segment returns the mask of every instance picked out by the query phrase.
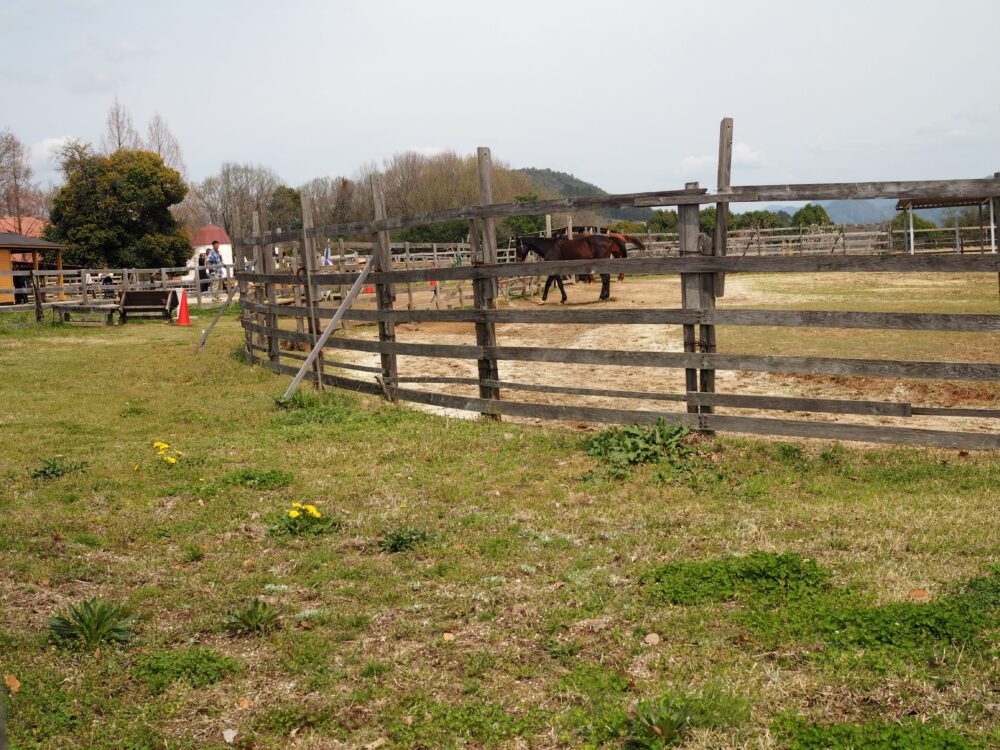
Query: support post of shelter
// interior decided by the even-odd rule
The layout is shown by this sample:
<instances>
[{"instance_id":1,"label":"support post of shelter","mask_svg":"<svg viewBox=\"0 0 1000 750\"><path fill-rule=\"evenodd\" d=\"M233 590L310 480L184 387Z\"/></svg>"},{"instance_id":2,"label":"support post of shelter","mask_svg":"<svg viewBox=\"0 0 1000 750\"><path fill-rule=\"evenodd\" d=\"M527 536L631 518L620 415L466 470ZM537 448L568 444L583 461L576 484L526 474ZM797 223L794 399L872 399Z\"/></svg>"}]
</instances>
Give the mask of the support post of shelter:
<instances>
[{"instance_id":1,"label":"support post of shelter","mask_svg":"<svg viewBox=\"0 0 1000 750\"><path fill-rule=\"evenodd\" d=\"M913 207L912 201L907 204L909 225L909 254L915 254Z\"/></svg>"},{"instance_id":2,"label":"support post of shelter","mask_svg":"<svg viewBox=\"0 0 1000 750\"><path fill-rule=\"evenodd\" d=\"M57 270L60 272L57 278L59 287L58 296L58 300L65 300L64 281L64 277L62 273L63 269L63 261L61 249L57 249L56 252L56 258Z\"/></svg>"},{"instance_id":3,"label":"support post of shelter","mask_svg":"<svg viewBox=\"0 0 1000 750\"><path fill-rule=\"evenodd\" d=\"M375 270L386 272L392 271L391 250L388 230L375 231L375 241L372 255L368 262L374 265ZM381 367L381 376L384 382L390 385L390 390L395 389L398 372L397 358L394 352L384 351L380 353ZM372 195L375 221L379 221L386 218L384 192L381 175L374 173L371 177ZM392 310L395 300L394 285L380 282L375 285L377 308L381 311ZM380 343L395 343L395 325L393 321L380 320L378 324Z\"/></svg>"}]
</instances>

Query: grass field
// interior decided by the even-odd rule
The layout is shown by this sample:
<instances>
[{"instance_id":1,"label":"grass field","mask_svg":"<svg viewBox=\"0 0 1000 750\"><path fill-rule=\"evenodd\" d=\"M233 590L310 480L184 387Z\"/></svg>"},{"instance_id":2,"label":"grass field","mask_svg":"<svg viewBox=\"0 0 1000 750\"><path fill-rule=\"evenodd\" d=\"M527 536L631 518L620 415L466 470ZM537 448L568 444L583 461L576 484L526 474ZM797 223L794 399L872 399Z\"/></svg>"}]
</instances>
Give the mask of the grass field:
<instances>
[{"instance_id":1,"label":"grass field","mask_svg":"<svg viewBox=\"0 0 1000 750\"><path fill-rule=\"evenodd\" d=\"M996 524L1000 462L995 454L687 437L685 449L634 467L651 440L637 435L617 462L589 453L578 434L523 425L456 421L336 392L275 403L288 380L241 362L239 321L227 315L200 356L190 354L207 314L189 329L149 323L109 329L38 326L0 329L3 405L0 411L0 670L11 748L448 748L665 747L675 742L687 748L984 748L1000 746L1000 526ZM94 597L123 604L134 637L126 643L53 640L46 620ZM276 622L246 611L257 600L277 609Z\"/></svg>"}]
</instances>

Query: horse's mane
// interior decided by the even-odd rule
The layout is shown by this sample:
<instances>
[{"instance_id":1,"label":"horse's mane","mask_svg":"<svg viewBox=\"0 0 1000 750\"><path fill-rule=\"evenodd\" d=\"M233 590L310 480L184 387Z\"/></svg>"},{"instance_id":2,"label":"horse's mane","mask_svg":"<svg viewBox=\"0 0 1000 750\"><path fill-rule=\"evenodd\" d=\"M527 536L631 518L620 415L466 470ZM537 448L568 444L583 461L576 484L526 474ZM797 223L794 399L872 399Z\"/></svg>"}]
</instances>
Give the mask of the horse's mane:
<instances>
[{"instance_id":1,"label":"horse's mane","mask_svg":"<svg viewBox=\"0 0 1000 750\"><path fill-rule=\"evenodd\" d=\"M614 234L605 235L611 240L620 248L622 254L621 258L628 258L627 252L626 241L619 236Z\"/></svg>"}]
</instances>

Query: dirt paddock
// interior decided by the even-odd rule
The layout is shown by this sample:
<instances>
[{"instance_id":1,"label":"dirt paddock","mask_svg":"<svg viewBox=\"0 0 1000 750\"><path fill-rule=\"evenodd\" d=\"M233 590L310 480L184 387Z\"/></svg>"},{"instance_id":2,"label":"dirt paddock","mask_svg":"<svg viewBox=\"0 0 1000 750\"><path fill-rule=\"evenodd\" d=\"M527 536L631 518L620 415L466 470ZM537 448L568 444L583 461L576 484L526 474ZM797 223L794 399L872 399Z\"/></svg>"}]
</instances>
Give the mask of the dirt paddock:
<instances>
[{"instance_id":1,"label":"dirt paddock","mask_svg":"<svg viewBox=\"0 0 1000 750\"><path fill-rule=\"evenodd\" d=\"M997 312L993 274L885 274L837 274L729 275L719 307L787 309L934 312ZM764 328L718 326L719 353L768 354L996 362L1000 356L1000 334L909 331L874 331L813 328ZM902 401L918 406L1000 408L1000 385L993 383L930 381L848 376L803 375L719 370L717 376L716 392L784 396ZM555 325L533 324L498 324L497 339L499 345L668 352L683 352L681 325ZM520 383L681 394L685 391L683 369L499 361L500 380ZM633 277L613 282L610 302L597 302L600 283L567 285L567 308L674 308L680 306L680 279L676 277ZM972 431L996 432L998 420L933 416L891 417L812 413L795 413L716 407L717 413ZM687 410L683 403L675 402L502 390L503 400L672 412ZM399 342L468 345L475 344L474 324L420 323L396 325ZM476 361L400 356L397 363L401 377L476 377ZM405 387L459 395L478 396L477 386L418 382ZM539 307L540 297L513 300L501 306L518 309ZM349 359L359 364L378 365L378 355L350 352ZM471 412L420 406L433 412L466 418L476 417ZM351 335L374 339L373 329L352 329ZM560 307L558 290L554 290L544 306ZM578 429L595 429L595 424L567 422ZM543 425L551 420L504 418ZM397 307L405 307L406 295L397 293Z\"/></svg>"}]
</instances>

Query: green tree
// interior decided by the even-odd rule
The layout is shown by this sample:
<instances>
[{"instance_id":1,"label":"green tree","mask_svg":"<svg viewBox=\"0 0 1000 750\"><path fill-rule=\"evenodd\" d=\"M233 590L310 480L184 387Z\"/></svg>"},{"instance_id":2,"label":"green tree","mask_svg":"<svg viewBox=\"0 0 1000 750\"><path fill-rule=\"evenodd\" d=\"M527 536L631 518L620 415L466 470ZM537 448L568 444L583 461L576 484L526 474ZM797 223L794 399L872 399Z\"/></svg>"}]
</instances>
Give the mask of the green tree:
<instances>
[{"instance_id":1,"label":"green tree","mask_svg":"<svg viewBox=\"0 0 1000 750\"><path fill-rule=\"evenodd\" d=\"M646 226L643 222L637 221L622 220L613 224L608 228L617 233L632 235L642 233L646 231Z\"/></svg>"},{"instance_id":2,"label":"green tree","mask_svg":"<svg viewBox=\"0 0 1000 750\"><path fill-rule=\"evenodd\" d=\"M274 189L268 205L268 222L272 229L280 228L284 230L297 230L302 228L301 197L299 191L287 186L281 185Z\"/></svg>"},{"instance_id":3,"label":"green tree","mask_svg":"<svg viewBox=\"0 0 1000 750\"><path fill-rule=\"evenodd\" d=\"M505 223L510 236L518 236L532 234L540 232L545 229L545 219L544 215L527 215L525 216L515 216L507 218ZM540 198L536 193L532 192L531 193L515 195L514 202L531 202L540 200Z\"/></svg>"},{"instance_id":4,"label":"green tree","mask_svg":"<svg viewBox=\"0 0 1000 750\"><path fill-rule=\"evenodd\" d=\"M891 222L891 227L896 230L909 229L909 218L906 211L902 211L897 213ZM923 218L916 214L913 215L913 225L914 229L932 229L938 227L934 222Z\"/></svg>"},{"instance_id":5,"label":"green tree","mask_svg":"<svg viewBox=\"0 0 1000 750\"><path fill-rule=\"evenodd\" d=\"M107 156L94 155L87 149L77 149L62 160L66 183L55 195L45 239L68 245L63 257L68 263L91 267L107 266L137 268L165 267L183 265L191 253L191 246L168 208L184 199L187 189L178 172L165 166L158 154L139 150L119 150Z\"/></svg>"},{"instance_id":6,"label":"green tree","mask_svg":"<svg viewBox=\"0 0 1000 750\"><path fill-rule=\"evenodd\" d=\"M822 206L809 203L796 211L792 218L792 226L798 226L833 225L833 223Z\"/></svg>"},{"instance_id":7,"label":"green tree","mask_svg":"<svg viewBox=\"0 0 1000 750\"><path fill-rule=\"evenodd\" d=\"M441 243L448 243L465 242L469 231L469 222L464 220L453 220L444 222L418 225L401 229L392 233L392 240L400 242Z\"/></svg>"},{"instance_id":8,"label":"green tree","mask_svg":"<svg viewBox=\"0 0 1000 750\"><path fill-rule=\"evenodd\" d=\"M699 227L700 231L710 234L714 234L717 218L717 210L715 206L710 206L702 209L699 213Z\"/></svg>"},{"instance_id":9,"label":"green tree","mask_svg":"<svg viewBox=\"0 0 1000 750\"><path fill-rule=\"evenodd\" d=\"M735 229L745 229L754 226L761 228L775 228L788 226L788 223L778 214L770 211L762 210L750 211L735 215L731 217L731 223Z\"/></svg>"},{"instance_id":10,"label":"green tree","mask_svg":"<svg viewBox=\"0 0 1000 750\"><path fill-rule=\"evenodd\" d=\"M659 233L673 233L677 232L678 222L678 215L676 210L655 210L647 221L647 227L650 232Z\"/></svg>"}]
</instances>

